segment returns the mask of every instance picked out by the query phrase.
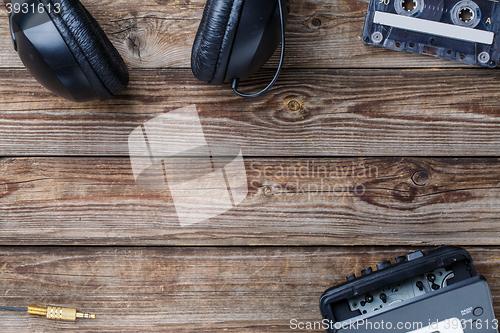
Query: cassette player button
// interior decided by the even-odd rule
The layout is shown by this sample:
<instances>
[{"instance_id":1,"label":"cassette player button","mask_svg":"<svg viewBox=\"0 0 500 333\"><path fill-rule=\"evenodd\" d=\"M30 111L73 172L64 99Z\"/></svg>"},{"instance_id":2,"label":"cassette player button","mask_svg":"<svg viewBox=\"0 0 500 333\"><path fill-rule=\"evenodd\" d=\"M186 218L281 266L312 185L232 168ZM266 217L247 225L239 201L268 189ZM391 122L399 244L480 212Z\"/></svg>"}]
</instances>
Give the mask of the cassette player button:
<instances>
[{"instance_id":1,"label":"cassette player button","mask_svg":"<svg viewBox=\"0 0 500 333\"><path fill-rule=\"evenodd\" d=\"M424 255L422 251L418 251L411 253L407 255L407 259L408 261L412 261L417 259L423 257Z\"/></svg>"},{"instance_id":2,"label":"cassette player button","mask_svg":"<svg viewBox=\"0 0 500 333\"><path fill-rule=\"evenodd\" d=\"M382 262L378 264L377 265L377 270L380 270L388 267L391 266L391 262L389 261L386 261Z\"/></svg>"},{"instance_id":3,"label":"cassette player button","mask_svg":"<svg viewBox=\"0 0 500 333\"><path fill-rule=\"evenodd\" d=\"M361 272L361 273L363 276L371 274L373 271L371 267L370 267L363 269Z\"/></svg>"},{"instance_id":4,"label":"cassette player button","mask_svg":"<svg viewBox=\"0 0 500 333\"><path fill-rule=\"evenodd\" d=\"M356 278L355 274L350 274L352 275L349 275L346 277L347 281L352 281L356 279Z\"/></svg>"},{"instance_id":5,"label":"cassette player button","mask_svg":"<svg viewBox=\"0 0 500 333\"><path fill-rule=\"evenodd\" d=\"M481 316L483 313L483 308L481 307L477 307L473 310L473 314L476 316Z\"/></svg>"},{"instance_id":6,"label":"cassette player button","mask_svg":"<svg viewBox=\"0 0 500 333\"><path fill-rule=\"evenodd\" d=\"M402 263L406 261L406 256L402 255L404 256L399 256L395 258L396 262L396 263L400 264L398 263Z\"/></svg>"}]
</instances>

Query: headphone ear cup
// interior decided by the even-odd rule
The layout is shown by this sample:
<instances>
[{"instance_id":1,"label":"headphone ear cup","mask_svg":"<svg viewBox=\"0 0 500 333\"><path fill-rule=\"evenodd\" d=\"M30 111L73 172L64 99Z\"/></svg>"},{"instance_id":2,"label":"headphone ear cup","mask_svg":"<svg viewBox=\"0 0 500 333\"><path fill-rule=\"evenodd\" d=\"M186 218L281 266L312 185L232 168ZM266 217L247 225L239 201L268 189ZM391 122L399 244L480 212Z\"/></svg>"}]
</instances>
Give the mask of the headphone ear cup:
<instances>
[{"instance_id":1,"label":"headphone ear cup","mask_svg":"<svg viewBox=\"0 0 500 333\"><path fill-rule=\"evenodd\" d=\"M55 3L60 3L60 12L50 11L49 14L56 27L80 66L100 100L105 100L113 97L123 91L129 83L129 76L125 63L119 53L109 40L97 22L81 3L79 0L39 0L46 6L53 8Z\"/></svg>"},{"instance_id":2,"label":"headphone ear cup","mask_svg":"<svg viewBox=\"0 0 500 333\"><path fill-rule=\"evenodd\" d=\"M244 0L208 0L194 41L191 60L192 70L195 77L201 80L215 85L224 83L225 78L231 52L243 5Z\"/></svg>"}]
</instances>

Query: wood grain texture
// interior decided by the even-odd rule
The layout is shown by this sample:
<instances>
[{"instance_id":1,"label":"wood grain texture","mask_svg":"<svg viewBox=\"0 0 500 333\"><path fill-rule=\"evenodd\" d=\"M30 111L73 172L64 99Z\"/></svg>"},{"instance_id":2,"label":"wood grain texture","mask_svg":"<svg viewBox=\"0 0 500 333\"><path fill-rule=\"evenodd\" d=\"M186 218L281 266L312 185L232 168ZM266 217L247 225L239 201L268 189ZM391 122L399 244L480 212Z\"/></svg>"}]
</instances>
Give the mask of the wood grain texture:
<instances>
[{"instance_id":1,"label":"wood grain texture","mask_svg":"<svg viewBox=\"0 0 500 333\"><path fill-rule=\"evenodd\" d=\"M151 190L139 188L134 182L129 158L8 158L0 160L0 244L62 245L66 244L99 245L363 245L479 244L499 245L500 209L497 203L500 197L500 165L497 158L479 159L384 158L339 158L289 159L283 158L245 159L249 191L247 198L238 206L218 216L197 224L181 227L171 195L168 190ZM192 210L202 212L206 209L195 202L206 202L202 195L192 191Z\"/></svg>"},{"instance_id":2,"label":"wood grain texture","mask_svg":"<svg viewBox=\"0 0 500 333\"><path fill-rule=\"evenodd\" d=\"M436 67L462 67L459 63L387 50L377 47L365 46L361 40L364 17L368 8L369 0L290 0L291 10L287 32L287 49L285 67L305 68L353 68ZM139 4L135 1L128 0L114 1L90 0L83 3L92 13L131 68L189 68L192 46L206 0L184 1L180 0L166 1L145 0ZM23 67L12 46L6 13L2 8L0 19L0 34L5 37L0 40L0 67L8 68ZM275 66L277 62L275 58L267 67Z\"/></svg>"},{"instance_id":3,"label":"wood grain texture","mask_svg":"<svg viewBox=\"0 0 500 333\"><path fill-rule=\"evenodd\" d=\"M319 321L318 300L325 288L344 281L347 274L426 245L445 244L467 245L475 261L476 271L490 280L497 317L500 312L500 205L500 112L498 71L465 66L457 63L366 46L361 41L361 31L369 0L291 0L285 67L275 88L260 98L245 100L235 96L228 86L214 87L195 80L189 68L191 47L206 0L84 0L84 4L97 19L130 67L131 81L129 88L111 101L76 104L62 100L44 89L27 73L11 45L6 12L0 11L0 104L0 206L0 246L0 262L0 305L25 306L29 304L70 306L99 315L96 320L71 323L54 322L20 313L0 312L0 331L8 333L68 331L89 332L290 332L289 320ZM136 127L157 116L195 103L208 143L236 143L243 151L250 194L240 206L202 223L181 228L170 191L143 189L135 184L128 155L128 136ZM276 54L264 69L240 88L245 91L256 91L269 82L277 63ZM124 247L120 246L168 246L172 247Z\"/></svg>"},{"instance_id":4,"label":"wood grain texture","mask_svg":"<svg viewBox=\"0 0 500 333\"><path fill-rule=\"evenodd\" d=\"M498 156L500 152L500 112L498 94L499 71L443 69L430 71L414 70L299 70L284 72L277 85L270 93L252 100L243 100L233 94L228 87L213 87L194 80L189 70L149 71L136 71L132 73L132 83L126 92L111 101L75 104L56 97L41 87L22 70L5 70L0 72L0 156L90 156L128 156L127 138L130 133L144 122L172 110L193 104L197 106L208 143L232 142L240 146L246 156ZM268 75L256 76L245 89L255 90L269 79Z\"/></svg>"},{"instance_id":5,"label":"wood grain texture","mask_svg":"<svg viewBox=\"0 0 500 333\"><path fill-rule=\"evenodd\" d=\"M290 332L290 320L294 318L304 322L322 320L318 309L319 299L326 288L345 281L345 276L377 263L417 249L376 247L346 248L161 248L39 248L17 248L2 247L0 251L0 305L25 306L29 304L70 306L97 314L97 319L67 323L55 322L21 313L0 312L0 324L3 332L42 332L64 330L83 332L184 332L189 331L218 332ZM498 248L474 248L467 248L473 257L477 274L482 274L489 280L496 312L500 314L500 284L498 278L500 252Z\"/></svg>"}]
</instances>

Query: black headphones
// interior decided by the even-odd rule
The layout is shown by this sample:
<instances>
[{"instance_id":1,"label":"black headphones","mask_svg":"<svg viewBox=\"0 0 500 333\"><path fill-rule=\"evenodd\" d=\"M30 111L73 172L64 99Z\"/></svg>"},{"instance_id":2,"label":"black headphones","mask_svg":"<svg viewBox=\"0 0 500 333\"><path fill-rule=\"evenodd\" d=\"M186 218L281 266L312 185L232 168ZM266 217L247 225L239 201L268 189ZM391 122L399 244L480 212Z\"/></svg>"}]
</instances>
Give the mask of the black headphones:
<instances>
[{"instance_id":1,"label":"black headphones","mask_svg":"<svg viewBox=\"0 0 500 333\"><path fill-rule=\"evenodd\" d=\"M289 11L289 5L287 0L208 0L206 4L201 22L193 45L191 62L193 74L200 80L216 85L231 81L234 92L243 97L253 97L258 96L270 89L277 80L283 64L285 44L285 27ZM252 75L264 65L273 54L281 42L281 54L279 67L271 83L263 90L255 94L248 95L238 92L239 81L246 79Z\"/></svg>"},{"instance_id":2,"label":"black headphones","mask_svg":"<svg viewBox=\"0 0 500 333\"><path fill-rule=\"evenodd\" d=\"M45 87L56 94L67 99L78 102L88 101L96 99L105 100L113 97L125 89L129 80L129 76L125 63L118 52L108 39L99 25L95 20L78 0L4 0L10 15L10 25L14 46L24 64L30 73Z\"/></svg>"},{"instance_id":3,"label":"black headphones","mask_svg":"<svg viewBox=\"0 0 500 333\"><path fill-rule=\"evenodd\" d=\"M3 0L9 13L11 33L15 48L28 71L45 87L61 97L78 102L90 101L95 99L106 100L125 90L129 80L127 68L121 56L109 40L97 22L78 0ZM192 71L198 79L214 84L221 84L226 81L232 82L232 89L239 95L245 97L258 96L271 88L278 78L283 63L285 44L285 27L289 9L288 0L208 0L193 46L192 57ZM281 54L279 67L271 83L263 91L249 95L238 92L239 81L248 78L266 63L281 42Z\"/></svg>"}]
</instances>

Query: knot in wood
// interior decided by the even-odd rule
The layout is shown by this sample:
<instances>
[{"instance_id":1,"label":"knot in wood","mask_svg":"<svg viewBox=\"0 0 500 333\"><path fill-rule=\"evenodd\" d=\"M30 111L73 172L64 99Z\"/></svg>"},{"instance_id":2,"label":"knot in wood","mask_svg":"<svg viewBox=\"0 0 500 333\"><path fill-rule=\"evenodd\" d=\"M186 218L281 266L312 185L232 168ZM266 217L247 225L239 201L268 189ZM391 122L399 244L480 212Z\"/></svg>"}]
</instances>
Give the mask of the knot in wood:
<instances>
[{"instance_id":1,"label":"knot in wood","mask_svg":"<svg viewBox=\"0 0 500 333\"><path fill-rule=\"evenodd\" d=\"M322 23L320 19L318 18L313 18L312 22L311 22L313 26L317 27L321 26Z\"/></svg>"},{"instance_id":2,"label":"knot in wood","mask_svg":"<svg viewBox=\"0 0 500 333\"><path fill-rule=\"evenodd\" d=\"M288 103L288 107L292 112L296 112L300 110L301 109L301 105L298 101L294 100L292 100Z\"/></svg>"},{"instance_id":3,"label":"knot in wood","mask_svg":"<svg viewBox=\"0 0 500 333\"><path fill-rule=\"evenodd\" d=\"M418 186L425 186L427 182L429 179L429 177L426 171L418 171L413 174L412 179L413 183Z\"/></svg>"},{"instance_id":4,"label":"knot in wood","mask_svg":"<svg viewBox=\"0 0 500 333\"><path fill-rule=\"evenodd\" d=\"M263 194L264 192L264 196L268 197L272 195L272 190L269 186L265 186L267 187L264 187Z\"/></svg>"}]
</instances>

